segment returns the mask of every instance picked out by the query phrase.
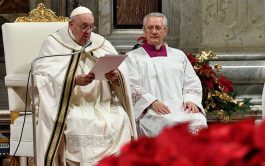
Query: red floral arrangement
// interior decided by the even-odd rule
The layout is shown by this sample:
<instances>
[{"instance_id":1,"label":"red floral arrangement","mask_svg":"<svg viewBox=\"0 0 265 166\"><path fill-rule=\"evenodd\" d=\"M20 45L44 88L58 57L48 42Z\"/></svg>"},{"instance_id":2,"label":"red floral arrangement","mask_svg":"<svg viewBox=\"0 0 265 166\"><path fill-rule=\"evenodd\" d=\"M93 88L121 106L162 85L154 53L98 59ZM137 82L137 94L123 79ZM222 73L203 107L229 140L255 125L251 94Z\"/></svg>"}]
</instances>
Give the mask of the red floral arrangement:
<instances>
[{"instance_id":1,"label":"red floral arrangement","mask_svg":"<svg viewBox=\"0 0 265 166\"><path fill-rule=\"evenodd\" d=\"M187 129L187 124L177 125L173 127L164 129L157 137L142 137L127 144L122 148L119 154L106 157L98 163L98 166L264 166L265 164L265 120L261 124L257 124L252 120L244 120L244 121L232 123L222 123L210 125L208 129L203 129L195 135L192 135Z\"/></svg>"},{"instance_id":2,"label":"red floral arrangement","mask_svg":"<svg viewBox=\"0 0 265 166\"><path fill-rule=\"evenodd\" d=\"M212 68L209 64L209 61L212 60L217 59L216 55L211 51L208 52L202 51L198 57L197 57L191 53L187 53L187 56L193 66L196 73L200 79L202 84L203 90L203 98L202 103L206 112L212 112L218 115L220 119L221 119L225 122L227 122L232 114L232 113L237 112L245 112L250 110L251 103L250 102L251 98L245 98L241 101L235 100L238 93L234 90L232 81L230 80L221 73L221 65L215 64Z\"/></svg>"}]
</instances>

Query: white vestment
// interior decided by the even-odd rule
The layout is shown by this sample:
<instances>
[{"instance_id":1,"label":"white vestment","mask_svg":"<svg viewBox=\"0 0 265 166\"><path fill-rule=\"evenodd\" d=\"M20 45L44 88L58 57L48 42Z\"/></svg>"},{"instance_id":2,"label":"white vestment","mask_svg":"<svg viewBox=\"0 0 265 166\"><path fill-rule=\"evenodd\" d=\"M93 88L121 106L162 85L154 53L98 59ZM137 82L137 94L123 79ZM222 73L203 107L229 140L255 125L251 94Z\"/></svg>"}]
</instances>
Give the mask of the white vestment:
<instances>
[{"instance_id":1,"label":"white vestment","mask_svg":"<svg viewBox=\"0 0 265 166\"><path fill-rule=\"evenodd\" d=\"M69 101L68 112L66 115L64 126L60 128L63 129L63 135L59 142L60 144L52 164L58 165L64 164L68 161L82 165L94 165L104 156L113 154L118 152L122 145L137 137L134 117L131 110L132 106L130 96L129 86L126 80L125 72L120 69L120 75L118 83L114 84L107 81L95 80L86 86L74 86L71 92ZM37 146L38 166L44 165L45 155L49 148L54 148L54 144L51 143L51 135L56 134L57 130L53 131L56 122L62 121L59 116L58 109L62 95L64 80L66 76L66 72L71 56L67 55L63 56L48 57L40 59L36 62L35 69L37 86L40 100L38 121L37 128ZM97 34L92 33L90 38L92 45L86 48L80 57L75 75L88 73L93 66L97 58L106 54L118 54L113 46L103 37ZM67 27L64 28L46 38L40 52L40 56L55 55L64 55L81 49L82 47L75 43L70 36ZM123 99L118 98L115 89L119 89L121 85ZM67 103L62 103L63 107ZM55 135L54 138L60 138Z\"/></svg>"},{"instance_id":2,"label":"white vestment","mask_svg":"<svg viewBox=\"0 0 265 166\"><path fill-rule=\"evenodd\" d=\"M207 123L203 107L201 103L202 99L202 90L201 83L192 66L186 56L182 51L166 46L167 53L167 57L155 57L151 58L145 50L145 49L141 47L127 53L128 57L126 61L129 73L129 76L131 83L132 96L135 116L137 123L139 135L143 135L154 136L160 133L161 130L166 126L173 125L177 123L190 122L190 128L194 133L198 129L205 127L207 127ZM147 107L156 100L163 101L169 108L171 110L171 114L159 115L149 108ZM184 110L183 103L189 101L195 103L200 108L201 112L197 113L189 113Z\"/></svg>"}]
</instances>

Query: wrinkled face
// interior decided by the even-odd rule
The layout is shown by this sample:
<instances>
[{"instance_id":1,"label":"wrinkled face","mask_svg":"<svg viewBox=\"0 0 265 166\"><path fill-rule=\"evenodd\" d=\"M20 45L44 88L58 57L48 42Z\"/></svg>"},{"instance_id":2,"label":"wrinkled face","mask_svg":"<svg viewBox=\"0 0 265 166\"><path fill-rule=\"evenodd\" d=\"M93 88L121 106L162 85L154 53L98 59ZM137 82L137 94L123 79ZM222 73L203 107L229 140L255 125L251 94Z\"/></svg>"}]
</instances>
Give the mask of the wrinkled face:
<instances>
[{"instance_id":1,"label":"wrinkled face","mask_svg":"<svg viewBox=\"0 0 265 166\"><path fill-rule=\"evenodd\" d=\"M144 35L146 38L147 42L155 46L163 44L163 41L168 32L168 28L163 24L163 19L162 17L158 17L152 16L148 18L147 18L146 22L144 26Z\"/></svg>"},{"instance_id":2,"label":"wrinkled face","mask_svg":"<svg viewBox=\"0 0 265 166\"><path fill-rule=\"evenodd\" d=\"M69 27L71 30L75 38L77 43L82 46L86 44L89 40L90 39L91 33L94 27L94 18L92 14L80 14L82 15L77 15L74 19L69 22Z\"/></svg>"}]
</instances>

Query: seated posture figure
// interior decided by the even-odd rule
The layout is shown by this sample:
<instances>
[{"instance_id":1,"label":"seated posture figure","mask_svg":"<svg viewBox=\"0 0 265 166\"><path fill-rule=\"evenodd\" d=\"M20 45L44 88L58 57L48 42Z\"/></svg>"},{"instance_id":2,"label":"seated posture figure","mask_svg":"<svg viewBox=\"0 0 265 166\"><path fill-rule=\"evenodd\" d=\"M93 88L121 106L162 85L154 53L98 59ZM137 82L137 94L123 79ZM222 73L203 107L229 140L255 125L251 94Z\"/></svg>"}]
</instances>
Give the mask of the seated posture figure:
<instances>
[{"instance_id":1,"label":"seated posture figure","mask_svg":"<svg viewBox=\"0 0 265 166\"><path fill-rule=\"evenodd\" d=\"M39 111L39 116L37 128L37 159L38 166L47 165L94 165L104 156L113 154L119 151L120 147L136 136L136 131L134 119L131 109L132 108L129 87L126 82L125 71L116 69L105 74L106 80L95 80L95 74L89 72L99 57L109 54L118 54L113 46L103 37L92 32L94 25L94 19L93 15L89 9L85 7L78 7L72 11L68 26L63 28L47 37L44 42L41 49L39 58L36 62L35 69L37 86L40 100ZM67 55L82 49L86 48L80 53L72 55ZM89 42L93 43L91 45L87 44ZM55 56L49 57L51 55Z\"/></svg>"},{"instance_id":2,"label":"seated posture figure","mask_svg":"<svg viewBox=\"0 0 265 166\"><path fill-rule=\"evenodd\" d=\"M140 48L135 49L127 53L128 57L126 61L129 73L129 77L131 82L132 96L136 121L138 128L138 132L142 135L153 136L158 134L165 126L172 125L183 122L190 122L189 126L192 132L196 132L201 128L207 127L207 123L204 110L202 104L202 90L201 83L192 66L186 56L182 51L170 47L164 43L164 39L168 32L167 19L162 13L150 13L144 17L143 26L145 41Z\"/></svg>"}]
</instances>

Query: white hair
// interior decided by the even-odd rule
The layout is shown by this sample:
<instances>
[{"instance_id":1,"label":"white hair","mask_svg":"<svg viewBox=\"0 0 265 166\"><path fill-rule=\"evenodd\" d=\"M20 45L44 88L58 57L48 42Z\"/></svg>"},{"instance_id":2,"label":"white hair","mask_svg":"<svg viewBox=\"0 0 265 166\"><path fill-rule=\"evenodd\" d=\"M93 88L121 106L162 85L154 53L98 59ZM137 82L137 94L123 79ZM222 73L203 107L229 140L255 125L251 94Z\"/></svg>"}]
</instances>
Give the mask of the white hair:
<instances>
[{"instance_id":1,"label":"white hair","mask_svg":"<svg viewBox=\"0 0 265 166\"><path fill-rule=\"evenodd\" d=\"M162 17L163 19L163 23L166 28L167 26L167 19L165 15L161 13L157 12L153 12L148 14L144 17L143 22L143 26L145 26L146 22L149 17Z\"/></svg>"}]
</instances>

